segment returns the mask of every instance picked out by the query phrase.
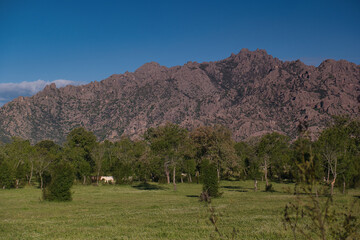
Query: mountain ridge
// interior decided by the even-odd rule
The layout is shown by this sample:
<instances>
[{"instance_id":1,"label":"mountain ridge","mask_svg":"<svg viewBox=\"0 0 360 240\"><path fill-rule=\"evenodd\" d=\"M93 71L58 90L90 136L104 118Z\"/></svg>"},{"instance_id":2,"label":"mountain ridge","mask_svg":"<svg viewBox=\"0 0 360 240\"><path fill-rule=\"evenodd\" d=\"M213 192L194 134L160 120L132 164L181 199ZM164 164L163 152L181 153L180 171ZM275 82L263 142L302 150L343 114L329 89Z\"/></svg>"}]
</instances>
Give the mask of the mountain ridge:
<instances>
[{"instance_id":1,"label":"mountain ridge","mask_svg":"<svg viewBox=\"0 0 360 240\"><path fill-rule=\"evenodd\" d=\"M148 128L170 121L190 129L199 125L221 124L230 128L237 140L259 135L272 131L277 131L295 138L298 121L306 120L314 138L332 116L346 114L352 117L359 117L360 93L360 66L345 60L325 60L318 67L306 65L299 60L293 61L282 61L269 55L265 50L254 50L243 49L238 53L219 61L197 63L189 62L181 66L166 67L154 62L146 63L133 72L126 72L122 74L115 74L99 82L95 81L85 85L56 88L55 84L47 85L42 91L31 97L20 97L0 107L0 140L8 142L10 136L19 136L36 142L45 139L51 139L59 143L63 142L68 132L75 127L82 126L95 133L100 140L108 139L115 140L124 135L135 137L140 135Z\"/></svg>"}]
</instances>

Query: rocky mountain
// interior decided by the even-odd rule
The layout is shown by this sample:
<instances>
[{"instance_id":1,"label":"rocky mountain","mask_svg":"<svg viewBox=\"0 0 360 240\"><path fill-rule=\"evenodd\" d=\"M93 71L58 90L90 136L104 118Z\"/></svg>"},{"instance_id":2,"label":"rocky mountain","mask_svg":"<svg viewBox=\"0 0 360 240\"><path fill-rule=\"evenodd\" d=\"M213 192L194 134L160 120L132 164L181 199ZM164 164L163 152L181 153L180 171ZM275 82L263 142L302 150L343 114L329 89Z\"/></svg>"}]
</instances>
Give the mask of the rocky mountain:
<instances>
[{"instance_id":1,"label":"rocky mountain","mask_svg":"<svg viewBox=\"0 0 360 240\"><path fill-rule=\"evenodd\" d=\"M360 66L344 60L326 60L317 67L306 65L300 61L284 62L267 54L264 50L251 51L244 49L221 61L200 63L190 62L184 65L168 68L155 62L147 63L132 73L115 74L104 80L80 86L67 86L59 89L53 84L48 86L42 91L31 97L20 97L0 108L0 140L8 141L10 136L19 136L36 142L43 139L51 139L61 143L73 128L83 126L97 135L99 140L107 139L114 140L123 135L135 137L143 133L147 128L161 124L167 121L177 123L190 129L199 125L220 124L228 126L238 140L272 131L277 131L295 137L298 122L306 120L314 137L323 128L332 115L347 114L354 117L360 116Z\"/></svg>"}]
</instances>

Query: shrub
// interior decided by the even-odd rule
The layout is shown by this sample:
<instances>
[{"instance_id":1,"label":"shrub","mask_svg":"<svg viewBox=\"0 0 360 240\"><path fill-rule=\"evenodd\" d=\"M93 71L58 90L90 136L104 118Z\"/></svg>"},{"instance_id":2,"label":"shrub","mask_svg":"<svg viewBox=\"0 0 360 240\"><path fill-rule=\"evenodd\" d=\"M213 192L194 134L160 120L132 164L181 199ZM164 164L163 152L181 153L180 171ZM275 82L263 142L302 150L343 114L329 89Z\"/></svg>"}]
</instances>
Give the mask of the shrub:
<instances>
[{"instance_id":1,"label":"shrub","mask_svg":"<svg viewBox=\"0 0 360 240\"><path fill-rule=\"evenodd\" d=\"M52 201L71 201L72 199L70 188L72 187L74 179L74 172L72 166L68 163L63 161L53 167L51 174L51 181L49 185L44 189L43 196L45 200Z\"/></svg>"},{"instance_id":2,"label":"shrub","mask_svg":"<svg viewBox=\"0 0 360 240\"><path fill-rule=\"evenodd\" d=\"M219 184L217 174L217 170L215 165L206 160L207 161L203 161L201 168L203 184L203 191L202 195L205 195L211 198L215 198L220 196L221 194L219 191Z\"/></svg>"},{"instance_id":3,"label":"shrub","mask_svg":"<svg viewBox=\"0 0 360 240\"><path fill-rule=\"evenodd\" d=\"M266 186L265 189L266 192L274 192L275 190L273 188L272 184L270 184Z\"/></svg>"}]
</instances>

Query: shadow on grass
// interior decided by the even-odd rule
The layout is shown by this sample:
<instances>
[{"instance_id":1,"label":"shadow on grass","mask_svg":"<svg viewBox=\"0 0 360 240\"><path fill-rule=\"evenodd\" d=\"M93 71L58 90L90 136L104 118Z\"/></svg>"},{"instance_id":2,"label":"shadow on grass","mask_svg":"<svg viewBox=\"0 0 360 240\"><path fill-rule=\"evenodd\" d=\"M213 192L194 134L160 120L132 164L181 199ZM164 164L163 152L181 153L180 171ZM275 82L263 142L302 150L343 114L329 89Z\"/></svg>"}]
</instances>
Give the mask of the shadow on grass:
<instances>
[{"instance_id":1,"label":"shadow on grass","mask_svg":"<svg viewBox=\"0 0 360 240\"><path fill-rule=\"evenodd\" d=\"M242 187L238 186L221 186L221 188L232 189L244 189Z\"/></svg>"},{"instance_id":2,"label":"shadow on grass","mask_svg":"<svg viewBox=\"0 0 360 240\"><path fill-rule=\"evenodd\" d=\"M244 192L248 192L248 190L254 190L250 188L245 188L238 186L221 186L221 188L229 189L227 190L229 191Z\"/></svg>"},{"instance_id":3,"label":"shadow on grass","mask_svg":"<svg viewBox=\"0 0 360 240\"><path fill-rule=\"evenodd\" d=\"M131 187L135 188L139 190L163 190L166 188L164 187L155 185L147 183L141 183L139 184Z\"/></svg>"},{"instance_id":4,"label":"shadow on grass","mask_svg":"<svg viewBox=\"0 0 360 240\"><path fill-rule=\"evenodd\" d=\"M311 196L325 197L329 197L332 195L328 194L324 194L318 193L319 194L313 193L307 193L301 192L297 192L295 193L291 193L292 195L296 195Z\"/></svg>"},{"instance_id":5,"label":"shadow on grass","mask_svg":"<svg viewBox=\"0 0 360 240\"><path fill-rule=\"evenodd\" d=\"M193 198L199 198L199 195L186 195L186 197Z\"/></svg>"},{"instance_id":6,"label":"shadow on grass","mask_svg":"<svg viewBox=\"0 0 360 240\"><path fill-rule=\"evenodd\" d=\"M248 190L229 190L227 191L238 192L248 192Z\"/></svg>"},{"instance_id":7,"label":"shadow on grass","mask_svg":"<svg viewBox=\"0 0 360 240\"><path fill-rule=\"evenodd\" d=\"M273 189L271 190L267 190L269 191L264 190L260 190L260 192L271 193L277 193L275 192L279 193L280 193L280 192Z\"/></svg>"},{"instance_id":8,"label":"shadow on grass","mask_svg":"<svg viewBox=\"0 0 360 240\"><path fill-rule=\"evenodd\" d=\"M360 195L355 195L352 197L360 199Z\"/></svg>"}]
</instances>

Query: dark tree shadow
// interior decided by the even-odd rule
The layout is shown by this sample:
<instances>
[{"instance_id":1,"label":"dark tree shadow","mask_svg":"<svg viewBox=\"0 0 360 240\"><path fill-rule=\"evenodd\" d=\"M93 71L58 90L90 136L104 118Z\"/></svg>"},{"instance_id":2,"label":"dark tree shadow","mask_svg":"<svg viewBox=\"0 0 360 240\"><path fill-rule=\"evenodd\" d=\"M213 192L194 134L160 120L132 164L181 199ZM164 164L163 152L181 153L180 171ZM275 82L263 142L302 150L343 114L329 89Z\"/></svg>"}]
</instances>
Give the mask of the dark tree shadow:
<instances>
[{"instance_id":1,"label":"dark tree shadow","mask_svg":"<svg viewBox=\"0 0 360 240\"><path fill-rule=\"evenodd\" d=\"M139 184L131 187L138 189L139 190L163 190L166 188L161 186L160 186L147 183L141 183Z\"/></svg>"},{"instance_id":2,"label":"dark tree shadow","mask_svg":"<svg viewBox=\"0 0 360 240\"><path fill-rule=\"evenodd\" d=\"M231 191L244 192L248 192L248 190L253 190L253 188L245 188L238 186L221 186L221 188L224 188L229 190L227 191Z\"/></svg>"},{"instance_id":3,"label":"dark tree shadow","mask_svg":"<svg viewBox=\"0 0 360 240\"><path fill-rule=\"evenodd\" d=\"M186 197L193 198L199 198L199 195L186 195Z\"/></svg>"},{"instance_id":4,"label":"dark tree shadow","mask_svg":"<svg viewBox=\"0 0 360 240\"><path fill-rule=\"evenodd\" d=\"M244 189L242 187L238 186L221 186L221 188L232 189Z\"/></svg>"},{"instance_id":5,"label":"dark tree shadow","mask_svg":"<svg viewBox=\"0 0 360 240\"><path fill-rule=\"evenodd\" d=\"M229 190L227 191L238 192L248 192L248 190Z\"/></svg>"},{"instance_id":6,"label":"dark tree shadow","mask_svg":"<svg viewBox=\"0 0 360 240\"><path fill-rule=\"evenodd\" d=\"M280 193L280 192L273 189L271 190L267 190L269 191L263 190L259 190L262 192L273 193L277 193L275 192L279 193Z\"/></svg>"}]
</instances>

